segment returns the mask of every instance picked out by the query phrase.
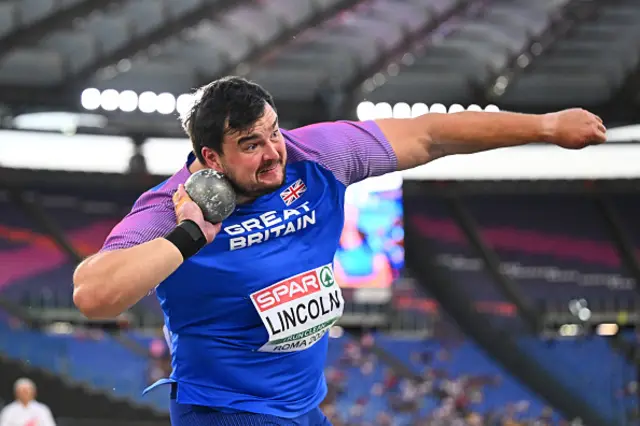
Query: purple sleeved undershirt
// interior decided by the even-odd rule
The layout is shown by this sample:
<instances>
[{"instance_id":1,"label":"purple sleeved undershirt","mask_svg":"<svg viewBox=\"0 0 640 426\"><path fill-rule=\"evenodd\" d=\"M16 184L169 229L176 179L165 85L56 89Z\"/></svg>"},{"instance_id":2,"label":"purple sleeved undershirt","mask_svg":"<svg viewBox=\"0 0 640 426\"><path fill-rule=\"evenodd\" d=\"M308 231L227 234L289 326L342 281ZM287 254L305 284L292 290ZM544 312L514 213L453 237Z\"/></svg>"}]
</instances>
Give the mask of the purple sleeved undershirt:
<instances>
[{"instance_id":1,"label":"purple sleeved undershirt","mask_svg":"<svg viewBox=\"0 0 640 426\"><path fill-rule=\"evenodd\" d=\"M386 174L397 170L397 158L390 144L378 126L374 121L355 122L351 121L340 121L314 124L283 133L288 139L289 162L302 161L315 161L332 171L337 180L347 186L370 177Z\"/></svg>"}]
</instances>

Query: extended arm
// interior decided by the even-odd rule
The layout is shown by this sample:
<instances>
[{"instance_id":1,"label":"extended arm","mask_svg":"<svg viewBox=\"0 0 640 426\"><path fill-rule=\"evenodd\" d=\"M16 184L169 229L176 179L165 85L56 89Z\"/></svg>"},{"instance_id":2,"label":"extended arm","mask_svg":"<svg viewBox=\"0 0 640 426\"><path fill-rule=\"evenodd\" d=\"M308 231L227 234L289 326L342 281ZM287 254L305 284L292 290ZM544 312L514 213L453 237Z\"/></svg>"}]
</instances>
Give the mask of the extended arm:
<instances>
[{"instance_id":1,"label":"extended arm","mask_svg":"<svg viewBox=\"0 0 640 426\"><path fill-rule=\"evenodd\" d=\"M594 144L599 144L606 140L606 131L600 118L586 111L579 109L569 109L561 112L539 115L511 113L507 112L464 112L449 114L433 113L410 119L381 119L376 122L396 153L399 170L412 168L448 155L474 153L498 148L516 146L536 142L552 143L565 148L578 149Z\"/></svg>"}]
</instances>

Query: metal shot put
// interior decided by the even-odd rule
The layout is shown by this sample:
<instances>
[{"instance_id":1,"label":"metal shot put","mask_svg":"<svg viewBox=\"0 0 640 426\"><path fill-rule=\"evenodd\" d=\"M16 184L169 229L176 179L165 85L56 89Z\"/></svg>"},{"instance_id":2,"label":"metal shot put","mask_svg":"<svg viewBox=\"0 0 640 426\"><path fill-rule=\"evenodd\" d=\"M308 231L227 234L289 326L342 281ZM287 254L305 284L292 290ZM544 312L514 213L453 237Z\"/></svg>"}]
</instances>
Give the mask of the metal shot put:
<instances>
[{"instance_id":1,"label":"metal shot put","mask_svg":"<svg viewBox=\"0 0 640 426\"><path fill-rule=\"evenodd\" d=\"M191 175L186 181L184 186L186 191L189 196L198 206L202 210L205 220L211 223L216 224L221 222L230 216L236 207L236 195L230 183L223 174L211 169L203 169Z\"/></svg>"}]
</instances>

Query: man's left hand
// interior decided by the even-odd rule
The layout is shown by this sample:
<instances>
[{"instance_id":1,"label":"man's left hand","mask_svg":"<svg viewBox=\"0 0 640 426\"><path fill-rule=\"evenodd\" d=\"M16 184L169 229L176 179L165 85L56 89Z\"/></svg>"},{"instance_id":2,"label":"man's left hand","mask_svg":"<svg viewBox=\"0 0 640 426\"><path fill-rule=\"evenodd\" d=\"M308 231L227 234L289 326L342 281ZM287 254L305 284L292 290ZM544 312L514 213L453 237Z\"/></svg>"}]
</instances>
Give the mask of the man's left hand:
<instances>
[{"instance_id":1,"label":"man's left hand","mask_svg":"<svg viewBox=\"0 0 640 426\"><path fill-rule=\"evenodd\" d=\"M583 109L575 108L552 113L544 114L542 118L543 130L545 137L545 141L567 149L581 149L591 145L598 145L606 142L606 129L601 118Z\"/></svg>"}]
</instances>

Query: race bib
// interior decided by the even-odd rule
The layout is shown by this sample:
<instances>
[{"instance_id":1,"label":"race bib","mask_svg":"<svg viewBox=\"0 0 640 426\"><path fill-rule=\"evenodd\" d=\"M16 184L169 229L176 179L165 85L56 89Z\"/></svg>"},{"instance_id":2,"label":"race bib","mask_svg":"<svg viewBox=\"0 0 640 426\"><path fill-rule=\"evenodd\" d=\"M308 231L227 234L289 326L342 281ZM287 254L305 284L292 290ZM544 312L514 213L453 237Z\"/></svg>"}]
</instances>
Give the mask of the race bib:
<instances>
[{"instance_id":1,"label":"race bib","mask_svg":"<svg viewBox=\"0 0 640 426\"><path fill-rule=\"evenodd\" d=\"M342 315L344 307L344 301L340 288L336 282L331 263L291 277L251 294L251 299L269 335L269 341L258 350L264 352L293 352L303 350L316 343Z\"/></svg>"}]
</instances>

